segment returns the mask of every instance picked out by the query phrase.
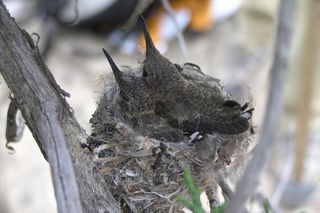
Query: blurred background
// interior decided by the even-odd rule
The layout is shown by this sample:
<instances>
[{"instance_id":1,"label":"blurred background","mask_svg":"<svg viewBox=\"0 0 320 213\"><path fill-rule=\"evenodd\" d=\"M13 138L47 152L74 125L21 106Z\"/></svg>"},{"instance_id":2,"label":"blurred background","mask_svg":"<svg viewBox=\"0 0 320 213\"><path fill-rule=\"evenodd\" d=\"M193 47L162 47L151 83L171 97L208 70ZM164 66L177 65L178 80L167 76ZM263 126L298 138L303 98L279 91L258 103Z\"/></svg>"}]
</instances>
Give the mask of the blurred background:
<instances>
[{"instance_id":1,"label":"blurred background","mask_svg":"<svg viewBox=\"0 0 320 213\"><path fill-rule=\"evenodd\" d=\"M142 13L146 19L153 39L158 49L174 63L192 62L200 66L204 73L220 79L222 83L235 99L241 103L251 100L255 109L253 119L257 138L262 122L268 87L268 74L272 60L274 47L274 40L277 18L278 0L175 0L168 1L153 0L97 0L93 1L79 0L4 0L5 4L20 26L31 34L36 33L40 35L39 47L47 65L62 88L72 94L68 101L74 110L79 123L90 133L89 120L96 107L96 103L103 89L106 74L112 72L100 48L107 49L118 65L137 67L143 60L142 56L144 45L141 41L141 26L136 20L138 14ZM293 23L294 31L291 52L289 58L289 73L285 88L284 109L281 118L281 127L270 158L265 169L254 199L256 204L267 198L277 212L316 212L320 207L320 168L318 164L320 157L320 103L319 94L315 91L320 91L320 62L319 58L320 44L320 0L297 0L296 13ZM43 158L30 132L26 129L21 142L12 145L16 151L12 155L6 147L5 132L6 115L9 103L7 86L0 75L0 213L9 213L24 212L28 213L57 212L48 163ZM184 41L177 39L177 31L183 32ZM252 205L252 212L262 212L261 208ZM171 10L165 7L163 2L169 3Z\"/></svg>"}]
</instances>

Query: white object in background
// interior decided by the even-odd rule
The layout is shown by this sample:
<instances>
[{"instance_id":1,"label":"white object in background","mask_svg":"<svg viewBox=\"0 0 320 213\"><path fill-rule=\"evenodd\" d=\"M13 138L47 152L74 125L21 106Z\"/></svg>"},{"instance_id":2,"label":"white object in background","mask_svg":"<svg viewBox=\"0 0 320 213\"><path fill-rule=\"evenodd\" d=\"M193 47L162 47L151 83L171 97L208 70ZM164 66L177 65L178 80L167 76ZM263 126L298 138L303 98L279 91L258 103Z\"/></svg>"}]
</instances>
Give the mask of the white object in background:
<instances>
[{"instance_id":1,"label":"white object in background","mask_svg":"<svg viewBox=\"0 0 320 213\"><path fill-rule=\"evenodd\" d=\"M3 0L4 4L8 10L11 16L14 17L17 22L20 23L26 20L32 16L35 12L34 12L38 2L37 0Z\"/></svg>"},{"instance_id":2,"label":"white object in background","mask_svg":"<svg viewBox=\"0 0 320 213\"><path fill-rule=\"evenodd\" d=\"M116 0L96 0L92 1L86 0L69 0L67 6L63 8L59 15L62 20L62 21L69 22L74 20L76 15L75 13L75 9L76 7L79 13L79 17L78 21L81 21L89 18L95 16L95 15L100 13L104 10L112 5L115 1ZM77 2L77 8L76 5L75 5Z\"/></svg>"},{"instance_id":3,"label":"white object in background","mask_svg":"<svg viewBox=\"0 0 320 213\"><path fill-rule=\"evenodd\" d=\"M240 9L243 0L213 0L211 8L211 14L213 18L214 22L220 22L233 15ZM164 14L161 21L160 20L160 25L159 40L155 42L157 48L163 55L168 49L169 45L169 41L173 39L176 35L177 31L171 17L170 18L168 14ZM189 23L191 19L191 11L186 8L182 8L174 11L176 21L179 27L182 32L187 28ZM121 44L120 51L123 53L128 54L132 54L136 49L137 45L137 41L129 37ZM135 41L135 44L130 43Z\"/></svg>"},{"instance_id":4,"label":"white object in background","mask_svg":"<svg viewBox=\"0 0 320 213\"><path fill-rule=\"evenodd\" d=\"M214 0L211 8L211 14L215 22L216 21L221 21L231 16L237 12L239 10L242 3L242 0Z\"/></svg>"}]
</instances>

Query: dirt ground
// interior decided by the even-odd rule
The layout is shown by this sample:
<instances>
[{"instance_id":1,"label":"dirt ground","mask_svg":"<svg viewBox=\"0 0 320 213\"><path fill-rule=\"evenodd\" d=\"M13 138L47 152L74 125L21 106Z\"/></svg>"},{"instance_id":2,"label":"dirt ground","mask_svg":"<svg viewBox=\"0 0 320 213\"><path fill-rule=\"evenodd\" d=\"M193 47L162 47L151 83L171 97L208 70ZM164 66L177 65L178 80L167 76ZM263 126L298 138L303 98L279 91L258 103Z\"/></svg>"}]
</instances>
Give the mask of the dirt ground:
<instances>
[{"instance_id":1,"label":"dirt ground","mask_svg":"<svg viewBox=\"0 0 320 213\"><path fill-rule=\"evenodd\" d=\"M273 47L273 38L275 31L275 17L278 1L261 1L247 0L239 12L233 17L223 22L216 24L210 32L196 36L185 35L189 55L186 61L198 64L204 72L220 79L230 93L239 101L243 103L252 95L255 109L253 122L257 127L258 134L263 116L268 80L268 72L271 62ZM8 91L4 81L0 75L0 166L1 170L0 181L0 212L9 213L23 212L28 213L57 212L51 181L49 166L42 156L30 132L27 130L21 142L15 145L15 153L10 155L5 147L5 117L8 104ZM58 33L57 40L52 51L47 58L49 68L62 88L70 93L71 97L68 101L73 108L80 124L90 133L90 126L88 121L95 109L97 100L99 96L104 75L111 71L109 66L101 51L102 47L108 49L105 43L105 38L88 33L80 33L64 29ZM289 122L295 113L298 71L295 65L298 63L297 56L302 44L303 24L306 4L299 2L296 24L298 29L294 37L289 83L286 89L285 110L283 116L282 133L286 131ZM275 158L266 170L259 191L268 197L272 196L276 181L283 167L286 154L286 147L279 138L279 150L274 154ZM282 212L298 212L302 210L314 213L319 206L320 192L316 187L319 183L319 171L310 166L310 176L305 178L315 191L304 201L298 209L287 208ZM118 65L124 65L137 66L139 58L135 55L126 55L111 50L111 54ZM172 41L169 51L164 55L174 62L181 64L185 62L177 41ZM313 105L314 118L312 127L314 132L319 129L319 100L315 98ZM312 134L312 147L318 149L319 136ZM308 158L312 164L320 155L313 152L308 152ZM291 204L292 199L286 202Z\"/></svg>"}]
</instances>

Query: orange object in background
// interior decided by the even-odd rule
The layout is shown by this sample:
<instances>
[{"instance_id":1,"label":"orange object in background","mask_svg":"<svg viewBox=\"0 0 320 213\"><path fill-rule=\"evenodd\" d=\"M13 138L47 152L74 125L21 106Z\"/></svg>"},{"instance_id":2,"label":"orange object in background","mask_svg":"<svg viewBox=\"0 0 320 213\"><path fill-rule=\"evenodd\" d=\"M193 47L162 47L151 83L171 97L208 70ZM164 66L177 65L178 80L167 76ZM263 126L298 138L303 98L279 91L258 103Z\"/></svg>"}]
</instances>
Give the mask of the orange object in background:
<instances>
[{"instance_id":1,"label":"orange object in background","mask_svg":"<svg viewBox=\"0 0 320 213\"><path fill-rule=\"evenodd\" d=\"M189 25L189 29L195 31L203 32L208 31L211 27L213 22L213 18L210 11L211 11L211 5L213 2L213 0L191 0L185 1L179 0L179 2L186 2L186 3L191 11L191 19Z\"/></svg>"},{"instance_id":2,"label":"orange object in background","mask_svg":"<svg viewBox=\"0 0 320 213\"><path fill-rule=\"evenodd\" d=\"M171 0L170 3L173 10L176 11L183 9L190 10L191 16L188 27L190 30L198 32L205 32L209 30L212 26L213 20L212 16L210 12L211 8L212 0ZM160 39L160 32L161 22L166 13L162 5L152 14L148 17L147 22L149 28L150 34L155 44L159 43ZM139 38L139 43L141 47L145 49L145 45L143 35L142 33Z\"/></svg>"}]
</instances>

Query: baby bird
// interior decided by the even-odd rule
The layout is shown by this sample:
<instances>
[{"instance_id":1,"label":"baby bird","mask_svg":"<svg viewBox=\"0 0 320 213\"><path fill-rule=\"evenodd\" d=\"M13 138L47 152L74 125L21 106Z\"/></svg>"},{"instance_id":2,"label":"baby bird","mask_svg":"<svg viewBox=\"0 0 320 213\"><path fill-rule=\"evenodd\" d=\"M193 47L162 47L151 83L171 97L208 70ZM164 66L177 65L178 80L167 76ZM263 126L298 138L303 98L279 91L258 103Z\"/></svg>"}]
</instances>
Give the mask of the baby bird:
<instances>
[{"instance_id":1,"label":"baby bird","mask_svg":"<svg viewBox=\"0 0 320 213\"><path fill-rule=\"evenodd\" d=\"M210 133L208 134L217 133L227 135L239 134L248 130L250 126L249 120L251 117L253 109L247 110L248 104L241 105L235 101L230 99L228 95L224 91L218 80L204 74L197 65L187 63L182 67L171 62L161 54L155 47L142 17L143 29L146 45L146 58L141 71L131 72L121 72L107 52L103 50L109 62L119 89L116 108L119 108L123 118L138 121L132 126L153 126L149 131L155 131L159 128L165 134L166 131L171 132L173 131L191 134L198 131L202 134Z\"/></svg>"}]
</instances>

